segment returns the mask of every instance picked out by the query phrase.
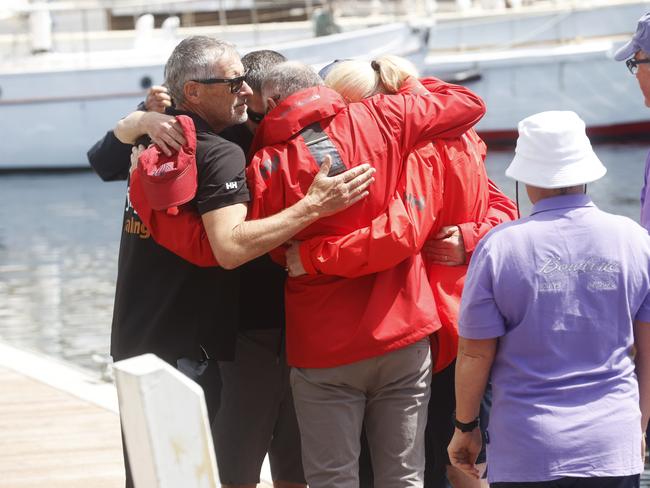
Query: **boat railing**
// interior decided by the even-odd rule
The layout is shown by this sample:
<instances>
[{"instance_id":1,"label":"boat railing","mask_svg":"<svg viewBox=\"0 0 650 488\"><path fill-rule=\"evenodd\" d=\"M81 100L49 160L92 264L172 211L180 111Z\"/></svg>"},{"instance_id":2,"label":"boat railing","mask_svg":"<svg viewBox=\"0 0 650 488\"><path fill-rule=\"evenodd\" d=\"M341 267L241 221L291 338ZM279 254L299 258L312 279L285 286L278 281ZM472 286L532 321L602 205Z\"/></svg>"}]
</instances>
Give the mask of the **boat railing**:
<instances>
[{"instance_id":1,"label":"boat railing","mask_svg":"<svg viewBox=\"0 0 650 488\"><path fill-rule=\"evenodd\" d=\"M184 35L190 35L191 29L216 28L210 35L218 35L229 30L243 30L253 34L253 42L258 41L258 32L273 23L281 24L283 29L298 29L301 37L313 30L313 17L329 5L329 0L78 0L45 1L14 0L6 6L0 7L0 59L13 59L49 51L62 52L90 52L98 50L130 48L143 33L136 30L137 19L143 15L152 15L153 25L148 30L155 40L165 33L160 30L166 18L176 15L179 19L177 25ZM340 1L333 3L337 19L344 31L363 26L384 24L405 18L421 18L435 11L436 0L374 0Z\"/></svg>"},{"instance_id":2,"label":"boat railing","mask_svg":"<svg viewBox=\"0 0 650 488\"><path fill-rule=\"evenodd\" d=\"M236 43L241 43L242 36L237 37L234 33L243 32L248 33L249 45L258 44L261 39L260 32L273 29L296 30L289 39L310 37L315 26L314 17L329 5L329 0L70 0L47 1L10 0L8 6L0 7L0 60L14 59L41 52L92 52L100 50L117 50L133 48L138 38L143 39L143 33L136 30L137 19L143 15L150 15L153 20L147 31L152 44L176 40L175 32L182 36L199 33L236 38ZM336 21L342 30L401 21L435 24L435 29L442 32L450 20L462 20L466 28L458 31L457 49L472 49L465 41L465 33L488 18L501 15L513 17L519 12L553 12L547 21L489 48L506 49L535 41L548 32L558 30L557 38L563 34L561 27L566 19L576 10L617 3L624 4L632 0L337 0L333 5ZM179 19L162 27L169 16L174 16Z\"/></svg>"}]
</instances>

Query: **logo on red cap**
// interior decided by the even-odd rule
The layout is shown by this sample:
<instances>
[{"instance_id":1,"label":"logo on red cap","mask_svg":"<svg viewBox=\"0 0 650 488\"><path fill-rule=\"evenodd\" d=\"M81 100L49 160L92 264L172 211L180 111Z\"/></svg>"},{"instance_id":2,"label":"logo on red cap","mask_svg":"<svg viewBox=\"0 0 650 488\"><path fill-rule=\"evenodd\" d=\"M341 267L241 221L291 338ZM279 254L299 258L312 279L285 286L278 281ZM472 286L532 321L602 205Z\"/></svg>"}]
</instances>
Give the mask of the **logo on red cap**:
<instances>
[{"instance_id":1,"label":"logo on red cap","mask_svg":"<svg viewBox=\"0 0 650 488\"><path fill-rule=\"evenodd\" d=\"M170 156L165 155L157 145L152 145L140 154L138 168L144 193L151 206L155 210L166 210L172 214L176 214L178 206L191 201L195 196L197 188L197 172L195 155L196 145L196 130L191 117L180 115L176 117L183 130L186 141L185 145Z\"/></svg>"}]
</instances>

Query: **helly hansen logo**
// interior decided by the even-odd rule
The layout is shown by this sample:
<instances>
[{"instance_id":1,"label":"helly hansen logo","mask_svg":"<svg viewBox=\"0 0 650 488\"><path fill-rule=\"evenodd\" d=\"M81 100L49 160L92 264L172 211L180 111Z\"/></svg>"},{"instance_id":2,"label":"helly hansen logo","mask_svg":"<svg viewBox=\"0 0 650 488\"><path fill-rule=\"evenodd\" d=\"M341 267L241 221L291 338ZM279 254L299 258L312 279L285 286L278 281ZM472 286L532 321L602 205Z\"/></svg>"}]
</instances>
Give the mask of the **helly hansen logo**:
<instances>
[{"instance_id":1,"label":"helly hansen logo","mask_svg":"<svg viewBox=\"0 0 650 488\"><path fill-rule=\"evenodd\" d=\"M167 162L158 167L153 173L152 175L155 176L160 176L174 170L174 163L172 162Z\"/></svg>"},{"instance_id":2,"label":"helly hansen logo","mask_svg":"<svg viewBox=\"0 0 650 488\"><path fill-rule=\"evenodd\" d=\"M405 200L409 205L414 207L419 211L421 211L425 209L425 197L419 198L414 195L407 193L405 193Z\"/></svg>"},{"instance_id":3,"label":"helly hansen logo","mask_svg":"<svg viewBox=\"0 0 650 488\"><path fill-rule=\"evenodd\" d=\"M238 184L237 183L236 181L232 181L234 182L229 182L225 183L225 188L228 190L232 190L237 189Z\"/></svg>"},{"instance_id":4,"label":"helly hansen logo","mask_svg":"<svg viewBox=\"0 0 650 488\"><path fill-rule=\"evenodd\" d=\"M261 176L266 180L272 173L278 169L280 162L280 158L276 153L271 159L267 159L262 162L260 166L260 170Z\"/></svg>"}]
</instances>

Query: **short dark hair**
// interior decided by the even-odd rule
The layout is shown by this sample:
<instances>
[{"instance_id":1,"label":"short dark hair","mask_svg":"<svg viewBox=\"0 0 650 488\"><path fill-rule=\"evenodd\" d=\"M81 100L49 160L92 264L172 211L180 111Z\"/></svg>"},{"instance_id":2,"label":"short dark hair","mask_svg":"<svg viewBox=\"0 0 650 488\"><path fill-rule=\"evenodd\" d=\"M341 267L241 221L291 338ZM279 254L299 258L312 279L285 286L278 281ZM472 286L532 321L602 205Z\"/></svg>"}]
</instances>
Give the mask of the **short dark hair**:
<instances>
[{"instance_id":1,"label":"short dark hair","mask_svg":"<svg viewBox=\"0 0 650 488\"><path fill-rule=\"evenodd\" d=\"M247 73L246 81L253 91L261 94L262 85L266 76L273 67L288 60L285 56L273 50L256 50L248 53L240 59Z\"/></svg>"}]
</instances>

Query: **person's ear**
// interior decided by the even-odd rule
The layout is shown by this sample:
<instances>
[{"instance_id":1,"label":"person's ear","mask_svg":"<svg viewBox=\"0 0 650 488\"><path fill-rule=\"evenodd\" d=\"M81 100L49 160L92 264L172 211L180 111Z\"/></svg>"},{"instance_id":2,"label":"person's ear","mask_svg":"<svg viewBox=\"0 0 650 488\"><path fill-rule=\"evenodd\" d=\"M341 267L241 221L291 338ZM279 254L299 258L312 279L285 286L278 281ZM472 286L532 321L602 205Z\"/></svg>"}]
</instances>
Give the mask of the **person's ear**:
<instances>
[{"instance_id":1,"label":"person's ear","mask_svg":"<svg viewBox=\"0 0 650 488\"><path fill-rule=\"evenodd\" d=\"M185 100L194 104L197 102L200 97L200 83L189 81L185 83L183 88L183 92Z\"/></svg>"},{"instance_id":2,"label":"person's ear","mask_svg":"<svg viewBox=\"0 0 650 488\"><path fill-rule=\"evenodd\" d=\"M266 113L268 113L277 106L277 103L275 99L270 97L268 97L266 101Z\"/></svg>"}]
</instances>

